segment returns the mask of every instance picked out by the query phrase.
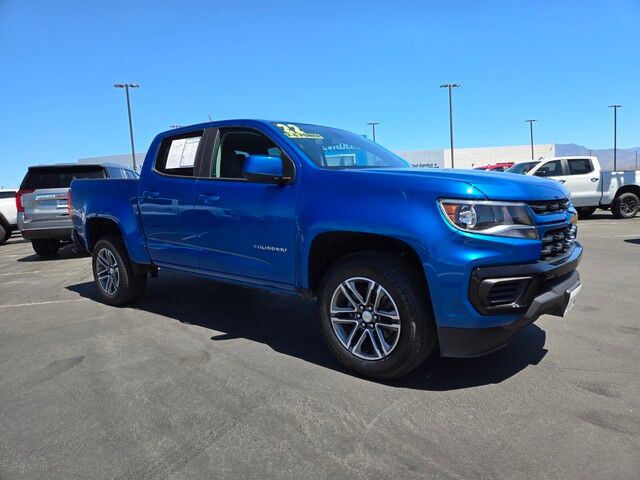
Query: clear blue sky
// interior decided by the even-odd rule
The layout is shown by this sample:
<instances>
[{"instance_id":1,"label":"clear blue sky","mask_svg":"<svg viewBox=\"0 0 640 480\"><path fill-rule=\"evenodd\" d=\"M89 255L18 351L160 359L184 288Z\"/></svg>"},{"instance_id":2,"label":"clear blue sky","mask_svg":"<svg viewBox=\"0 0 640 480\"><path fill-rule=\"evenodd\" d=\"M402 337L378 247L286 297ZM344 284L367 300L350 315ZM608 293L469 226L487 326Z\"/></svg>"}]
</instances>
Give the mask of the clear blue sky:
<instances>
[{"instance_id":1,"label":"clear blue sky","mask_svg":"<svg viewBox=\"0 0 640 480\"><path fill-rule=\"evenodd\" d=\"M640 1L508 1L502 2L452 1L239 1L74 1L0 0L0 143L0 185L18 185L28 164L73 161L85 157L129 152L124 91L112 88L115 82L137 82L142 86L132 94L137 151L145 151L152 137L172 124L189 124L214 119L249 117L283 119L332 125L367 134L366 121L379 120L378 142L393 149L443 148L448 145L448 105L445 91L437 87L445 81L464 84L455 93L456 147L527 144L526 118L537 118L536 143L577 143L593 148L609 148L612 135L611 102L625 105L619 115L619 147L640 145Z\"/></svg>"}]
</instances>

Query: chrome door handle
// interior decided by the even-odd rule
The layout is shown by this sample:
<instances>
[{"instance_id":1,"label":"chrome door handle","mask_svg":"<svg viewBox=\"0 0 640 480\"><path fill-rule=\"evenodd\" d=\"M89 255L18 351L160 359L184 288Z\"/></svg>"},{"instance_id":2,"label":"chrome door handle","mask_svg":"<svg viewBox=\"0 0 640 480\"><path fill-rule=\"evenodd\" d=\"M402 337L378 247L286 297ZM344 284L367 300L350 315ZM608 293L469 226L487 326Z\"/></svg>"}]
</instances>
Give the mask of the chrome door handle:
<instances>
[{"instance_id":1,"label":"chrome door handle","mask_svg":"<svg viewBox=\"0 0 640 480\"><path fill-rule=\"evenodd\" d=\"M596 177L597 178L591 178L591 182L596 182L600 179Z\"/></svg>"},{"instance_id":2,"label":"chrome door handle","mask_svg":"<svg viewBox=\"0 0 640 480\"><path fill-rule=\"evenodd\" d=\"M142 194L144 198L157 198L161 195L160 194L159 192L151 191L143 191L143 194Z\"/></svg>"}]
</instances>

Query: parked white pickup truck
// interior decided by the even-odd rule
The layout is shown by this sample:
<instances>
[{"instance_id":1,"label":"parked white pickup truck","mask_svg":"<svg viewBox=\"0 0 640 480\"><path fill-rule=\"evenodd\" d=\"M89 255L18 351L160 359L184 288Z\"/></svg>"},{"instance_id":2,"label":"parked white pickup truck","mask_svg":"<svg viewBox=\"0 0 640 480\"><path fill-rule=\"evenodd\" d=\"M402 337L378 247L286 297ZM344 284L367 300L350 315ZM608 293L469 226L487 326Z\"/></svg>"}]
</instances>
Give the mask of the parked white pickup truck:
<instances>
[{"instance_id":1,"label":"parked white pickup truck","mask_svg":"<svg viewBox=\"0 0 640 480\"><path fill-rule=\"evenodd\" d=\"M593 156L575 157L557 157L536 161L519 163L508 169L507 172L539 176L555 180L564 184L571 193L572 202L578 211L580 218L586 218L593 214L597 208L610 209L616 218L633 218L640 209L640 171L603 171L597 158Z\"/></svg>"}]
</instances>

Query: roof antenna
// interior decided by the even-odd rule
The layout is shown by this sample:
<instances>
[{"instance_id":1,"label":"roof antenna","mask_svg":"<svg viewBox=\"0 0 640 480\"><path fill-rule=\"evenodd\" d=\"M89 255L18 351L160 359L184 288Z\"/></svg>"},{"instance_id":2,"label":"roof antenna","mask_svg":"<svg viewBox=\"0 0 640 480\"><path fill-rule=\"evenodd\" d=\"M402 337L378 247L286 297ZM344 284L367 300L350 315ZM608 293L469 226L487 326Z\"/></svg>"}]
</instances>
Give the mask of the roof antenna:
<instances>
[{"instance_id":1,"label":"roof antenna","mask_svg":"<svg viewBox=\"0 0 640 480\"><path fill-rule=\"evenodd\" d=\"M212 121L213 123L212 117L211 119L211 115L208 115L208 117L211 123Z\"/></svg>"}]
</instances>

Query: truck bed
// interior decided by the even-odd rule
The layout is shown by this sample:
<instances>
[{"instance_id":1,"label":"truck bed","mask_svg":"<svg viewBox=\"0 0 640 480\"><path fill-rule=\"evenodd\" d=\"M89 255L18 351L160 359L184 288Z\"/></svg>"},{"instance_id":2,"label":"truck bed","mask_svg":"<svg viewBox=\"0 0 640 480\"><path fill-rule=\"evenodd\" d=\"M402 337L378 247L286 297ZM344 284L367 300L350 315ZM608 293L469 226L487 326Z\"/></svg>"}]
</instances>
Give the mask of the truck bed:
<instances>
[{"instance_id":1,"label":"truck bed","mask_svg":"<svg viewBox=\"0 0 640 480\"><path fill-rule=\"evenodd\" d=\"M602 205L610 205L613 200L618 189L624 186L635 185L640 187L640 171L618 171L614 172L610 171L601 171L600 185L600 189L602 193L601 202Z\"/></svg>"}]
</instances>

